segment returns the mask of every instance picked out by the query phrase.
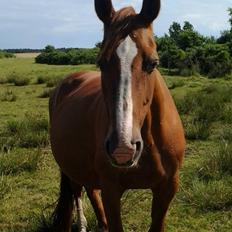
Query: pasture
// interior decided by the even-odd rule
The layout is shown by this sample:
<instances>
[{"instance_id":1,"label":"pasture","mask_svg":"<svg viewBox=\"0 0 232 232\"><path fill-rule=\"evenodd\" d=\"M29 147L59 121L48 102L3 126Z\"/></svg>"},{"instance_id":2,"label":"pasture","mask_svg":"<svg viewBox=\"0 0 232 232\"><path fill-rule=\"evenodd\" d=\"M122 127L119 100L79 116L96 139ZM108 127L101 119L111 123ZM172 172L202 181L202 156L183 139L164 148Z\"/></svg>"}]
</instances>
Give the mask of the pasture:
<instances>
[{"instance_id":1,"label":"pasture","mask_svg":"<svg viewBox=\"0 0 232 232\"><path fill-rule=\"evenodd\" d=\"M48 97L51 90L61 78L70 73L82 70L96 70L95 65L61 66L55 66L35 64L33 57L18 58L12 59L0 59L0 231L5 232L21 231L19 232L50 231L44 227L49 226L49 218L54 208L59 189L59 170L50 152L48 129ZM213 231L228 232L232 227L232 96L232 77L209 79L202 77L194 77L166 76L167 84L173 95L183 121L187 140L187 149L184 164L181 170L181 182L179 191L171 205L166 222L168 232ZM125 231L147 231L150 221L151 194L149 190L131 190L124 194L122 202L122 215ZM91 231L95 231L96 224L93 212L86 197L83 204ZM166 70L162 70L164 74Z\"/></svg>"}]
</instances>

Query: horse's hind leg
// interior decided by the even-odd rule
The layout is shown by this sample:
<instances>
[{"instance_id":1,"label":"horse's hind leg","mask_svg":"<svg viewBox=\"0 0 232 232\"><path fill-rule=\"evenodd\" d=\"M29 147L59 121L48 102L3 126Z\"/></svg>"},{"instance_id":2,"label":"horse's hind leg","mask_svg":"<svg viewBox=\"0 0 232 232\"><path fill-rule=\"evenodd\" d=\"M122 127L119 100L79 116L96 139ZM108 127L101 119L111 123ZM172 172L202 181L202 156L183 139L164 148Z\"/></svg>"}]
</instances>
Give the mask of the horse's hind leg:
<instances>
[{"instance_id":1,"label":"horse's hind leg","mask_svg":"<svg viewBox=\"0 0 232 232\"><path fill-rule=\"evenodd\" d=\"M78 231L81 232L87 232L87 221L85 217L82 202L82 186L77 184L73 182L72 183L72 188L74 195L74 196L76 203L77 208L78 224Z\"/></svg>"},{"instance_id":2,"label":"horse's hind leg","mask_svg":"<svg viewBox=\"0 0 232 232\"><path fill-rule=\"evenodd\" d=\"M55 210L53 214L53 231L60 232L71 232L72 215L73 205L73 201L74 201L73 197L73 193L71 187L69 178L63 173L61 172L60 192L60 193L57 205Z\"/></svg>"},{"instance_id":3,"label":"horse's hind leg","mask_svg":"<svg viewBox=\"0 0 232 232\"><path fill-rule=\"evenodd\" d=\"M97 218L99 231L103 232L107 232L108 231L107 227L107 223L106 218L102 201L100 194L100 190L90 188L86 188L87 194L90 200L96 216Z\"/></svg>"},{"instance_id":4,"label":"horse's hind leg","mask_svg":"<svg viewBox=\"0 0 232 232\"><path fill-rule=\"evenodd\" d=\"M164 181L158 188L154 189L152 189L153 193L152 210L152 215L151 213L152 219L152 224L150 228L149 232L163 232L164 230L164 220L169 206L178 188L178 182L179 178L177 174L176 175L168 180Z\"/></svg>"}]
</instances>

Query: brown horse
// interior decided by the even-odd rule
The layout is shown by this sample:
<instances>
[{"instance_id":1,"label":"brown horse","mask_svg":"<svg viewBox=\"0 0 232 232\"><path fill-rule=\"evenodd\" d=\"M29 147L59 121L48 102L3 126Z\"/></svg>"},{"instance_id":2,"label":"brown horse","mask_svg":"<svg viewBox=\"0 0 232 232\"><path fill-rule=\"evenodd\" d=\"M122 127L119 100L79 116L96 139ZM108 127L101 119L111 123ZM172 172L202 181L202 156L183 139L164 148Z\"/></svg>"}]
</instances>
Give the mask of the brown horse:
<instances>
[{"instance_id":1,"label":"brown horse","mask_svg":"<svg viewBox=\"0 0 232 232\"><path fill-rule=\"evenodd\" d=\"M79 231L86 232L87 225L82 206L81 197L82 188L84 187L91 202L97 218L100 231L120 232L123 230L120 214L120 198L125 190L139 188L152 190L153 195L150 231L164 231L164 219L170 203L178 188L178 175L185 148L185 141L182 125L174 103L162 77L157 69L158 59L151 23L158 15L160 7L160 0L144 0L141 12L137 15L131 6L115 12L110 0L95 0L95 7L98 17L104 22L104 38L99 59L100 72L81 72L68 76L55 90L50 99L51 143L53 154L61 170L61 183L60 196L57 207L54 213L54 225L55 231L71 231L73 201L76 201L78 217Z\"/></svg>"}]
</instances>

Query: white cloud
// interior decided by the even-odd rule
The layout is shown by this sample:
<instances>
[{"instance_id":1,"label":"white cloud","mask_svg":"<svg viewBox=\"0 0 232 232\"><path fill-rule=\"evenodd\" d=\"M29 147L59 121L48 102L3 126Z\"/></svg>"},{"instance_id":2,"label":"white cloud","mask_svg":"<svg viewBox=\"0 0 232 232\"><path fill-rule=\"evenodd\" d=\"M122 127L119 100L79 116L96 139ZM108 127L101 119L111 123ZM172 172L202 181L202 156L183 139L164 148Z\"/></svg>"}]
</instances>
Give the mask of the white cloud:
<instances>
[{"instance_id":1,"label":"white cloud","mask_svg":"<svg viewBox=\"0 0 232 232\"><path fill-rule=\"evenodd\" d=\"M37 1L27 0L0 0L0 33L1 37L0 44L0 48L17 47L40 47L46 45L46 43L52 43L56 46L68 47L71 46L80 47L93 46L97 41L101 40L102 34L102 23L98 20L94 10L93 0L41 0ZM232 5L232 0L174 0L162 0L162 6L160 14L154 25L156 34L161 35L168 31L170 24L174 21L180 22L189 21L194 25L195 29L200 31L200 33L218 35L223 30L229 27L228 20L228 15L227 8ZM122 1L116 0L112 0L116 9L126 6L131 5L139 12L142 5L142 0L126 0Z\"/></svg>"}]
</instances>

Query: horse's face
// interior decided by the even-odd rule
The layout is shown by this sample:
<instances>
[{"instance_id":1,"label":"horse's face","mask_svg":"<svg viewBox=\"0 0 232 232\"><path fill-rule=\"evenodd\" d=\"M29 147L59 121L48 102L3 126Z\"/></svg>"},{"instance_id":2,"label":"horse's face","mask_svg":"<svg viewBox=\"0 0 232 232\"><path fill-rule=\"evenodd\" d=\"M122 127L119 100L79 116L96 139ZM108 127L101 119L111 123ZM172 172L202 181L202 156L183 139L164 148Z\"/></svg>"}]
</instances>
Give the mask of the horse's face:
<instances>
[{"instance_id":1,"label":"horse's face","mask_svg":"<svg viewBox=\"0 0 232 232\"><path fill-rule=\"evenodd\" d=\"M101 54L99 61L102 75L102 88L108 114L109 118L109 122L108 135L105 142L106 150L112 163L117 166L128 167L136 165L143 149L143 143L141 135L141 129L145 118L149 110L153 95L154 85L154 76L152 74L158 62L158 57L152 31L151 23L158 13L157 8L155 13L147 22L141 15L148 1L144 1L142 12L137 16L132 8L125 8L120 11L115 12L110 1L101 1L98 7L98 1L95 1L96 9L98 16L104 21L104 39ZM109 9L104 15L101 9ZM160 1L151 1L155 3Z\"/></svg>"}]
</instances>

